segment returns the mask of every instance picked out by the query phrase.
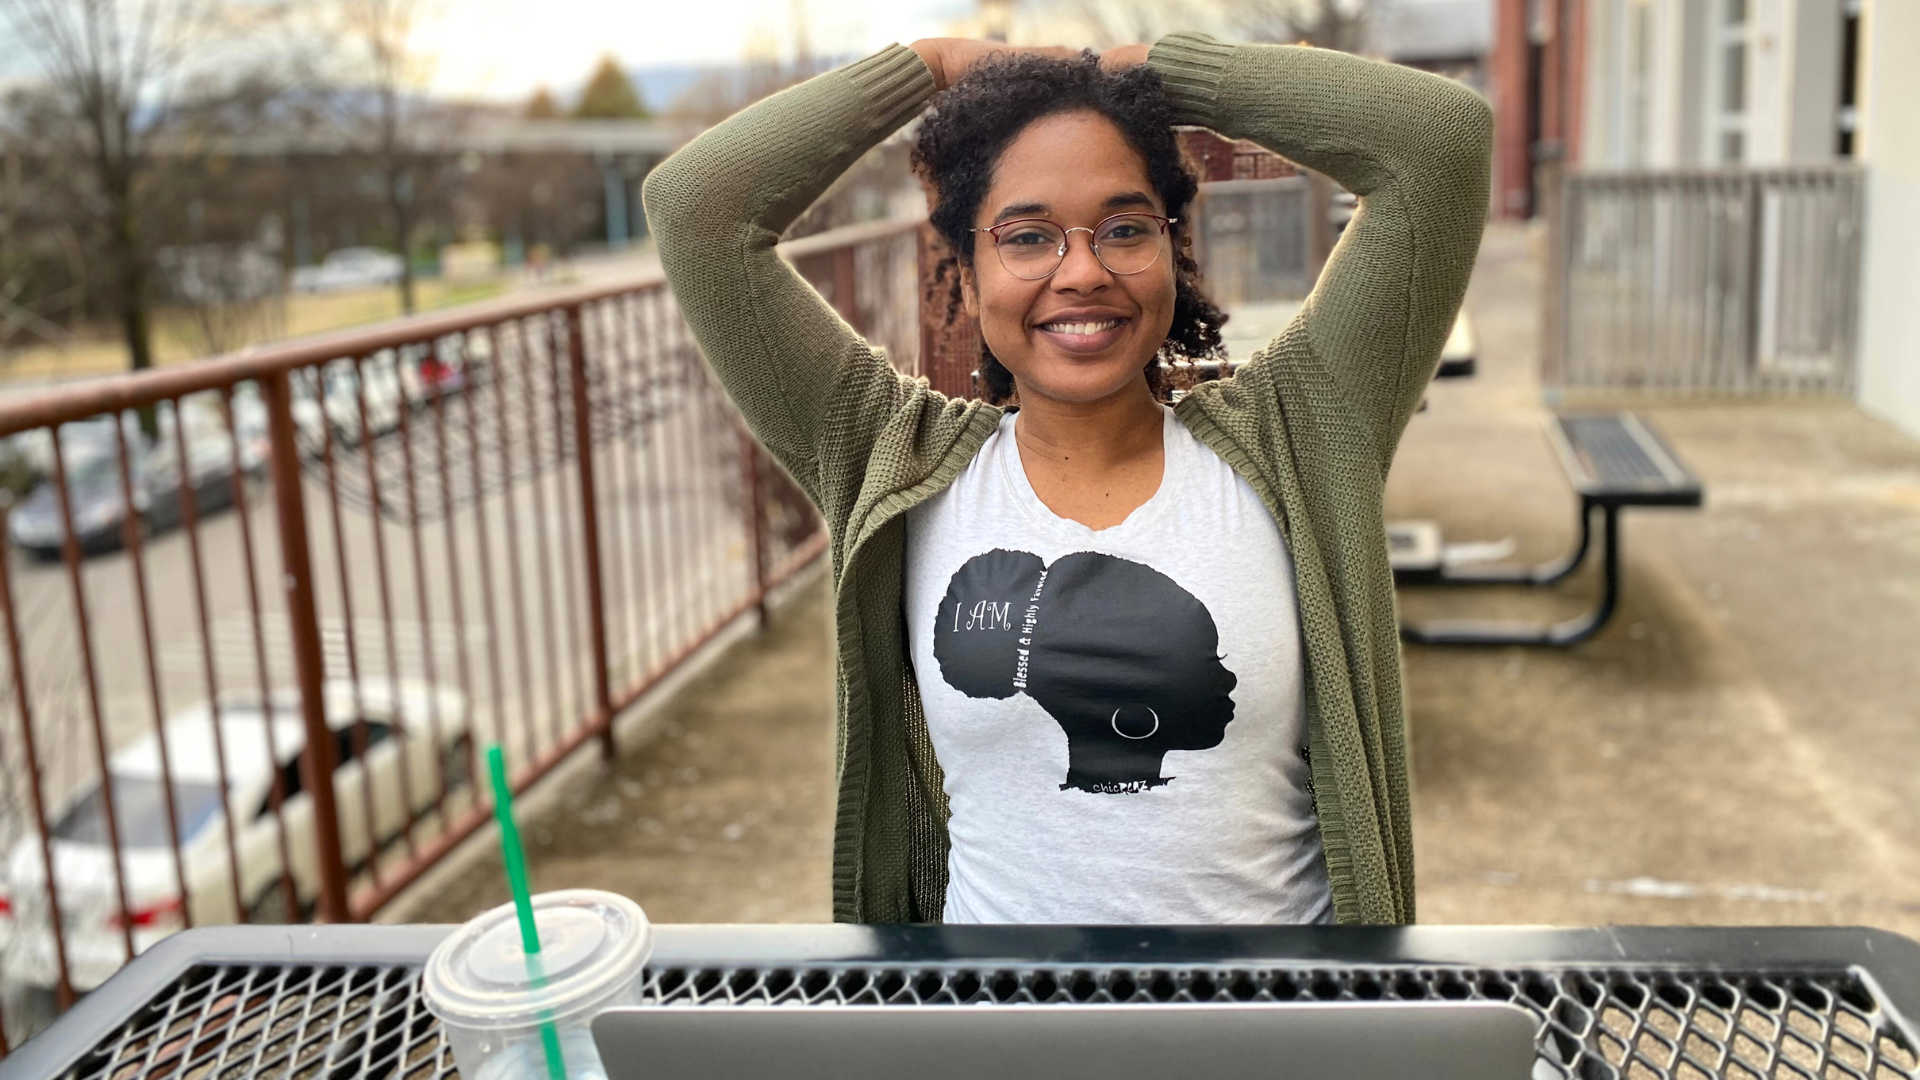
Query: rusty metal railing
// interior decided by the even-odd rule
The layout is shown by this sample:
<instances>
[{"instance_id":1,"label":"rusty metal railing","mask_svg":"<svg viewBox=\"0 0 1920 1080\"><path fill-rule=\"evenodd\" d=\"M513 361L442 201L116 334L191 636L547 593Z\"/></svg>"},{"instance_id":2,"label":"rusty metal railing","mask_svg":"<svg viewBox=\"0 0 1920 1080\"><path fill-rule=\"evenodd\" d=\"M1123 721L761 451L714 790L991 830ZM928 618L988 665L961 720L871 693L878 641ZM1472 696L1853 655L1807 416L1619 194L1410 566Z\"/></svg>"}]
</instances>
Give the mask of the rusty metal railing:
<instances>
[{"instance_id":1,"label":"rusty metal railing","mask_svg":"<svg viewBox=\"0 0 1920 1080\"><path fill-rule=\"evenodd\" d=\"M1553 389L1693 394L1847 394L1853 389L1861 249L1864 227L1864 176L1858 168L1842 166L1571 173L1551 200L1553 231L1543 339L1543 381Z\"/></svg>"},{"instance_id":2,"label":"rusty metal railing","mask_svg":"<svg viewBox=\"0 0 1920 1080\"><path fill-rule=\"evenodd\" d=\"M614 752L614 718L738 618L762 615L769 590L821 553L825 536L802 495L754 442L710 376L662 278L506 300L176 367L81 383L0 400L0 431L18 475L45 474L0 516L14 549L0 565L0 612L9 685L0 700L0 920L0 963L9 981L47 988L62 1009L132 956L178 928L234 921L367 920L490 817L475 750L499 741L518 791L591 740ZM798 243L787 253L849 320L914 370L918 332L917 225L909 221L846 229Z\"/></svg>"}]
</instances>

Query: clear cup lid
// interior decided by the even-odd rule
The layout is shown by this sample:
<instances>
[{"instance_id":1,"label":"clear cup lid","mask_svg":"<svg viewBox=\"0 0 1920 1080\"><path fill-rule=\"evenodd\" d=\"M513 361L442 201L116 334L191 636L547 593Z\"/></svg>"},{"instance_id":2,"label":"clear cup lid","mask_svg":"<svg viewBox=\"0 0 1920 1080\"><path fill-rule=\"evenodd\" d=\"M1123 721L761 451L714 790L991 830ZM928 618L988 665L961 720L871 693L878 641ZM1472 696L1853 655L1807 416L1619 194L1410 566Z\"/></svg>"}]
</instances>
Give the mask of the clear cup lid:
<instances>
[{"instance_id":1,"label":"clear cup lid","mask_svg":"<svg viewBox=\"0 0 1920 1080\"><path fill-rule=\"evenodd\" d=\"M489 910L461 926L432 951L422 976L426 1003L436 1017L462 1026L497 1027L560 1020L601 1003L608 995L630 986L652 953L652 927L640 906L621 895L579 888L538 894L531 898L540 945L536 966L529 966L514 906L510 903Z\"/></svg>"}]
</instances>

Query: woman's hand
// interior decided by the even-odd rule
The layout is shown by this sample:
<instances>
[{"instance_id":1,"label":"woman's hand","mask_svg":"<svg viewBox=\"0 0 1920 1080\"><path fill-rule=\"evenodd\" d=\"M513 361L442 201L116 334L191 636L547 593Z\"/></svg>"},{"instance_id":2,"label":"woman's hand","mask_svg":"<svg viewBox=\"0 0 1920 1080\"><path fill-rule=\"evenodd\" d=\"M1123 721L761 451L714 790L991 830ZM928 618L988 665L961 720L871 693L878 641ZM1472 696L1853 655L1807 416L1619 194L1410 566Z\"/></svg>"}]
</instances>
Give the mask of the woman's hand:
<instances>
[{"instance_id":1,"label":"woman's hand","mask_svg":"<svg viewBox=\"0 0 1920 1080\"><path fill-rule=\"evenodd\" d=\"M1100 65L1104 70L1113 71L1145 63L1148 59L1151 46L1146 44L1137 44L1111 48L1100 54Z\"/></svg>"},{"instance_id":2,"label":"woman's hand","mask_svg":"<svg viewBox=\"0 0 1920 1080\"><path fill-rule=\"evenodd\" d=\"M915 41L909 47L918 54L932 72L937 90L942 90L965 76L969 70L992 55L1035 54L1070 60L1080 55L1078 50L1062 46L1011 46L1006 43L959 38L934 38Z\"/></svg>"}]
</instances>

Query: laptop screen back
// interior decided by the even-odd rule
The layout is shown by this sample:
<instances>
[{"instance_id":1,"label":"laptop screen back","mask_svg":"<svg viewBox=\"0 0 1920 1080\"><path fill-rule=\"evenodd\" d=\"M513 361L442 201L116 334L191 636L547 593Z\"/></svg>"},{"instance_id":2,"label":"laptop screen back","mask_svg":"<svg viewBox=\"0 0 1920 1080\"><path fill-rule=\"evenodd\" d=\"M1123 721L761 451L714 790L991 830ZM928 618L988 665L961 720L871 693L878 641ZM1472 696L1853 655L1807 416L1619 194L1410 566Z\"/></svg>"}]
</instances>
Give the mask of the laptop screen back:
<instances>
[{"instance_id":1,"label":"laptop screen back","mask_svg":"<svg viewBox=\"0 0 1920 1080\"><path fill-rule=\"evenodd\" d=\"M591 1025L609 1080L1010 1080L1027 1076L1052 1080L1165 1080L1191 1076L1235 1080L1527 1080L1534 1062L1533 1021L1522 1008L1498 1003L1417 1003L1395 1004L1292 1003L1040 1006L646 1007L608 1010Z\"/></svg>"}]
</instances>

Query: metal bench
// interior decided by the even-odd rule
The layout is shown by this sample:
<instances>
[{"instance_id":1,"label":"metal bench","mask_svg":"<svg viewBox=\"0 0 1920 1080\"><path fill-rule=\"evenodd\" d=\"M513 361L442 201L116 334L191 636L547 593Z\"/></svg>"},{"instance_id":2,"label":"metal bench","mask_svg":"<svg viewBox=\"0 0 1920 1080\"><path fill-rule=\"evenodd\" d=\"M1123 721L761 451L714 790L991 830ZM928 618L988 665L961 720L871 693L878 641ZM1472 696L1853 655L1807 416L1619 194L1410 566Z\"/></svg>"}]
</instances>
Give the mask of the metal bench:
<instances>
[{"instance_id":1,"label":"metal bench","mask_svg":"<svg viewBox=\"0 0 1920 1080\"><path fill-rule=\"evenodd\" d=\"M1442 354L1434 373L1435 380L1468 377L1475 375L1477 348L1470 318L1464 307L1457 315L1443 348Z\"/></svg>"},{"instance_id":2,"label":"metal bench","mask_svg":"<svg viewBox=\"0 0 1920 1080\"><path fill-rule=\"evenodd\" d=\"M1596 608L1581 616L1552 626L1454 620L1401 625L1402 640L1424 644L1571 646L1592 636L1611 618L1620 592L1619 512L1627 506L1699 507L1704 489L1654 431L1634 413L1618 412L1560 414L1548 427L1549 437L1579 499L1578 541L1570 554L1543 565L1449 565L1437 528L1429 523L1400 523L1390 530L1389 549L1397 584L1504 585L1551 586L1576 572L1596 545L1593 526L1596 513L1601 521L1602 592Z\"/></svg>"},{"instance_id":3,"label":"metal bench","mask_svg":"<svg viewBox=\"0 0 1920 1080\"><path fill-rule=\"evenodd\" d=\"M1434 381L1472 377L1476 374L1477 366L1475 339L1467 311L1463 307L1457 314L1432 376ZM1429 400L1423 396L1417 407L1416 412L1426 412L1429 406Z\"/></svg>"}]
</instances>

